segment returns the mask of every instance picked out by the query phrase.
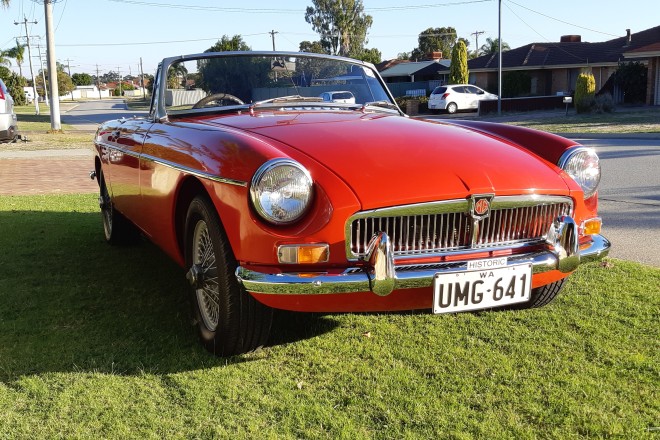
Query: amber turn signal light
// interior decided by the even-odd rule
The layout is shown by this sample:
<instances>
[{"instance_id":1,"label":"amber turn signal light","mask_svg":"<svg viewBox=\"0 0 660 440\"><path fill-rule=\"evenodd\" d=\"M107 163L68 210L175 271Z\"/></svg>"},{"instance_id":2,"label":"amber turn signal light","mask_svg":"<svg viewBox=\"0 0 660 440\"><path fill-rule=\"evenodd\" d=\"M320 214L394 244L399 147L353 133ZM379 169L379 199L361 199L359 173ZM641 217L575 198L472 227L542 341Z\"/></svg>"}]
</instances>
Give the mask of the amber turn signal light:
<instances>
[{"instance_id":1,"label":"amber turn signal light","mask_svg":"<svg viewBox=\"0 0 660 440\"><path fill-rule=\"evenodd\" d=\"M328 244L305 244L303 245L283 245L278 247L278 261L283 264L309 264L324 263L328 261L329 257L329 248Z\"/></svg>"},{"instance_id":2,"label":"amber turn signal light","mask_svg":"<svg viewBox=\"0 0 660 440\"><path fill-rule=\"evenodd\" d=\"M589 219L582 223L582 231L584 235L588 235L599 234L601 231L602 220L599 216L595 218Z\"/></svg>"}]
</instances>

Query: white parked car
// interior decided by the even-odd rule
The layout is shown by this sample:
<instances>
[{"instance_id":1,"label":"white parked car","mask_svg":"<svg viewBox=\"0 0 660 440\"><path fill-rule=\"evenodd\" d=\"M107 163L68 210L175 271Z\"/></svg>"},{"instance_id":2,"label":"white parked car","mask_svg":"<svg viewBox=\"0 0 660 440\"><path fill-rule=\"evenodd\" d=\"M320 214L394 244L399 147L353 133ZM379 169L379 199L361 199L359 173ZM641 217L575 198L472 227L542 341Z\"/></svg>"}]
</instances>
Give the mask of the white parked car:
<instances>
[{"instance_id":1,"label":"white parked car","mask_svg":"<svg viewBox=\"0 0 660 440\"><path fill-rule=\"evenodd\" d=\"M14 112L14 102L7 89L3 81L0 78L0 142L11 141L15 140L18 134L17 122L17 118Z\"/></svg>"},{"instance_id":2,"label":"white parked car","mask_svg":"<svg viewBox=\"0 0 660 440\"><path fill-rule=\"evenodd\" d=\"M325 92L320 95L324 102L340 103L351 104L355 104L355 97L352 92L348 91L328 91L330 92Z\"/></svg>"},{"instance_id":3,"label":"white parked car","mask_svg":"<svg viewBox=\"0 0 660 440\"><path fill-rule=\"evenodd\" d=\"M457 84L453 85L439 86L433 90L428 102L428 108L431 110L445 110L452 115L459 110L472 109L478 109L478 103L482 100L493 100L498 98L498 96L487 92L480 88L469 84Z\"/></svg>"}]
</instances>

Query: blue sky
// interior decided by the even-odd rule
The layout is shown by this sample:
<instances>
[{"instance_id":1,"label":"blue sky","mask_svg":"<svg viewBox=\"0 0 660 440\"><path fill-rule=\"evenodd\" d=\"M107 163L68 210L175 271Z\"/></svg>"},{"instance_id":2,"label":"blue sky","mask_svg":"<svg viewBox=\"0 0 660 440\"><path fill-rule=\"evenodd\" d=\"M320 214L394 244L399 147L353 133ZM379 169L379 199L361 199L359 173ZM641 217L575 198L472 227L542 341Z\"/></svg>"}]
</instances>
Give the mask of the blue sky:
<instances>
[{"instance_id":1,"label":"blue sky","mask_svg":"<svg viewBox=\"0 0 660 440\"><path fill-rule=\"evenodd\" d=\"M275 36L276 49L296 51L300 41L319 39L304 18L305 7L312 5L311 0L266 1L148 0L58 0L54 5L56 56L60 62L69 63L72 73L80 72L95 73L97 66L101 73L111 70L137 74L141 57L145 73L153 73L160 59L172 55L203 52L224 35L240 34L254 50L272 50L271 30L278 32ZM645 0L616 1L536 0L502 0L502 38L513 48L533 42L558 41L561 35L582 34L582 41L597 42L625 35L627 27L634 32L660 25L657 1ZM398 53L411 50L417 46L417 35L427 27L456 27L459 36L469 39L471 50L475 45L474 31L484 31L479 37L479 46L488 38L497 38L498 24L498 0L363 0L366 12L373 16L374 23L369 32L367 47L377 47L386 59L395 58ZM29 26L31 36L45 36L44 6L32 0L11 0L11 7L0 10L0 49L7 49L14 45L15 36L24 35L24 27L13 25L24 17L39 24ZM39 65L36 49L33 53L35 66ZM45 58L45 39L41 39L42 51Z\"/></svg>"}]
</instances>

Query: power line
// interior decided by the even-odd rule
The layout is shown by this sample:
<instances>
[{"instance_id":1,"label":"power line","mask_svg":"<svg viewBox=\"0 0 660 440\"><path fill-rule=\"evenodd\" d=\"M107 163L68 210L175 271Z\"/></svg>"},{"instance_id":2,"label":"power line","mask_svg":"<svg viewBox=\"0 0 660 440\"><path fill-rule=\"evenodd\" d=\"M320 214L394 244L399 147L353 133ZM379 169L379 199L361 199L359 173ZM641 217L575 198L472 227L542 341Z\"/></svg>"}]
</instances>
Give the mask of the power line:
<instances>
[{"instance_id":1,"label":"power line","mask_svg":"<svg viewBox=\"0 0 660 440\"><path fill-rule=\"evenodd\" d=\"M156 41L148 42L140 42L112 43L99 43L77 44L58 44L59 47L92 47L115 46L143 45L163 44L178 43L196 42L203 41L217 41L221 39L220 37L215 37L213 38L194 39L184 40ZM244 37L262 35L268 35L270 32L265 32L263 33L247 34L241 35Z\"/></svg>"},{"instance_id":2,"label":"power line","mask_svg":"<svg viewBox=\"0 0 660 440\"><path fill-rule=\"evenodd\" d=\"M136 0L108 0L113 2L143 6L162 8L211 11L217 12L236 13L247 13L251 14L255 13L284 14L299 14L304 13L303 9L265 8L252 8L230 7L209 6L169 3L160 3ZM459 1L428 4L366 8L363 9L368 12L382 12L412 10L456 6L479 3L490 2L494 0L459 0Z\"/></svg>"},{"instance_id":3,"label":"power line","mask_svg":"<svg viewBox=\"0 0 660 440\"><path fill-rule=\"evenodd\" d=\"M506 1L524 9L555 21L575 27L597 33L614 37L620 37L620 35L617 35L592 29L579 25L562 20L534 10L515 2L516 1L508 0Z\"/></svg>"}]
</instances>

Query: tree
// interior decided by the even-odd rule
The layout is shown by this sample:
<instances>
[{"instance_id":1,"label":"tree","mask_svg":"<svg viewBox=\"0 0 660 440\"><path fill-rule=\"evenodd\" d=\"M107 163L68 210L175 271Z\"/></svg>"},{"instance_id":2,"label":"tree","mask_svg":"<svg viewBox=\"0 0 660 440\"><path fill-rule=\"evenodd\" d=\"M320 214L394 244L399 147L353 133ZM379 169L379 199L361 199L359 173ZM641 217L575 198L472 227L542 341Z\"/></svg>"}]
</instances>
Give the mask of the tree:
<instances>
[{"instance_id":1,"label":"tree","mask_svg":"<svg viewBox=\"0 0 660 440\"><path fill-rule=\"evenodd\" d=\"M11 65L11 61L8 58L7 52L5 51L0 50L0 66L9 66Z\"/></svg>"},{"instance_id":2,"label":"tree","mask_svg":"<svg viewBox=\"0 0 660 440\"><path fill-rule=\"evenodd\" d=\"M322 41L316 41L312 42L308 41L302 41L299 45L299 51L302 52L326 54L330 53L323 47Z\"/></svg>"},{"instance_id":3,"label":"tree","mask_svg":"<svg viewBox=\"0 0 660 440\"><path fill-rule=\"evenodd\" d=\"M25 49L26 45L20 44L18 40L16 40L16 46L4 52L6 56L15 59L19 68L19 75L22 76L22 64L24 60Z\"/></svg>"},{"instance_id":4,"label":"tree","mask_svg":"<svg viewBox=\"0 0 660 440\"><path fill-rule=\"evenodd\" d=\"M482 55L491 55L495 54L499 52L499 39L486 38L486 44L482 45L480 51ZM502 52L510 50L510 46L504 41L502 44Z\"/></svg>"},{"instance_id":5,"label":"tree","mask_svg":"<svg viewBox=\"0 0 660 440\"><path fill-rule=\"evenodd\" d=\"M647 91L647 78L648 70L646 66L638 62L631 62L627 63L620 63L617 70L613 75L614 83L620 87L624 93L624 103L641 103L645 102Z\"/></svg>"},{"instance_id":6,"label":"tree","mask_svg":"<svg viewBox=\"0 0 660 440\"><path fill-rule=\"evenodd\" d=\"M240 35L234 35L231 39L227 35L223 35L223 36L218 42L204 52L238 51L249 51L252 49L245 43Z\"/></svg>"},{"instance_id":7,"label":"tree","mask_svg":"<svg viewBox=\"0 0 660 440\"><path fill-rule=\"evenodd\" d=\"M4 79L4 80L9 91L9 94L13 97L15 105L26 105L27 101L25 95L24 88L27 84L26 79L16 73L12 72L8 79Z\"/></svg>"},{"instance_id":8,"label":"tree","mask_svg":"<svg viewBox=\"0 0 660 440\"><path fill-rule=\"evenodd\" d=\"M81 86L92 85L94 81L94 80L91 75L90 75L86 73L74 73L72 76L72 80L73 84L77 86Z\"/></svg>"},{"instance_id":9,"label":"tree","mask_svg":"<svg viewBox=\"0 0 660 440\"><path fill-rule=\"evenodd\" d=\"M457 34L455 28L451 27L441 27L439 28L429 28L421 32L418 37L418 47L414 49L411 55L411 59L423 59L428 57L433 52L441 51L443 57L446 58L450 55L457 40Z\"/></svg>"},{"instance_id":10,"label":"tree","mask_svg":"<svg viewBox=\"0 0 660 440\"><path fill-rule=\"evenodd\" d=\"M306 22L312 25L313 30L320 35L323 48L329 53L344 56L355 56L361 53L367 40L366 35L373 22L373 18L369 15L365 14L362 0L345 0L341 1L331 0L312 0L313 6L307 7L305 15Z\"/></svg>"},{"instance_id":11,"label":"tree","mask_svg":"<svg viewBox=\"0 0 660 440\"><path fill-rule=\"evenodd\" d=\"M186 87L188 71L186 67L183 63L179 63L171 66L168 72L167 87L169 89L178 89Z\"/></svg>"},{"instance_id":12,"label":"tree","mask_svg":"<svg viewBox=\"0 0 660 440\"><path fill-rule=\"evenodd\" d=\"M365 49L364 48L363 52L356 57L357 59L374 64L379 64L382 60L382 54L379 50L375 48Z\"/></svg>"},{"instance_id":13,"label":"tree","mask_svg":"<svg viewBox=\"0 0 660 440\"><path fill-rule=\"evenodd\" d=\"M266 58L242 57L224 57L222 58L205 59L197 61L197 69L199 73L199 84L195 84L210 94L225 93L233 95L246 102L250 102L252 98L252 89L258 85L267 84L271 70L271 61ZM243 41L241 35L236 35L231 39L225 35L214 45L204 52L213 52L230 50L249 51L250 47Z\"/></svg>"},{"instance_id":14,"label":"tree","mask_svg":"<svg viewBox=\"0 0 660 440\"><path fill-rule=\"evenodd\" d=\"M411 52L402 52L397 54L397 60L407 60L411 59Z\"/></svg>"},{"instance_id":15,"label":"tree","mask_svg":"<svg viewBox=\"0 0 660 440\"><path fill-rule=\"evenodd\" d=\"M449 84L467 84L469 74L467 66L467 49L463 40L459 40L453 47L450 67L449 80Z\"/></svg>"},{"instance_id":16,"label":"tree","mask_svg":"<svg viewBox=\"0 0 660 440\"><path fill-rule=\"evenodd\" d=\"M63 68L64 66L57 62L57 74L58 88L59 96L62 96L72 91L74 88L73 82L71 78L68 74L64 72ZM44 96L44 89L42 76L40 71L36 79L39 94ZM49 79L49 73L47 69L44 69L44 73L47 82Z\"/></svg>"}]
</instances>

